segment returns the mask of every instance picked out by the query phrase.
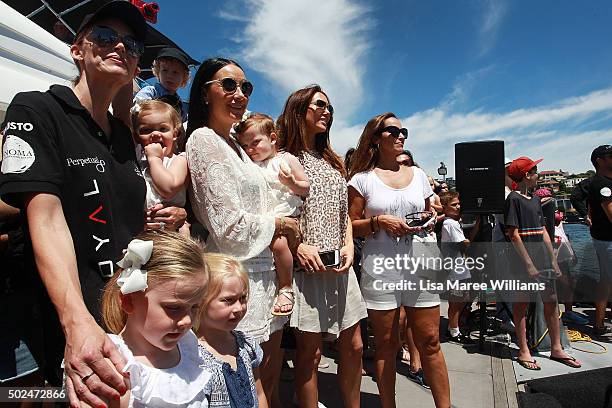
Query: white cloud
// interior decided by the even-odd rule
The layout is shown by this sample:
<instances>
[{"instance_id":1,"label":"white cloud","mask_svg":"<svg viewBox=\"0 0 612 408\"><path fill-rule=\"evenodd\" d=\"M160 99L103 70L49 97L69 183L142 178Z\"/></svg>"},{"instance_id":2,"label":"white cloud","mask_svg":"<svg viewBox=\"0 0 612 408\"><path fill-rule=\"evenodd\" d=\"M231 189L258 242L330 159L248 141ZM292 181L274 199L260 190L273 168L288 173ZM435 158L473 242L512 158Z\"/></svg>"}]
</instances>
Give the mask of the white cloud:
<instances>
[{"instance_id":1,"label":"white cloud","mask_svg":"<svg viewBox=\"0 0 612 408\"><path fill-rule=\"evenodd\" d=\"M575 172L584 171L590 168L590 154L593 148L601 144L608 143L612 140L612 129L594 130L580 130L585 127L609 121L612 108L612 87L584 95L565 99L556 103L527 109L519 109L503 113L490 113L480 110L464 113L452 112L445 103L439 107L416 113L406 118L401 118L402 123L410 129L410 137L406 143L406 147L413 151L416 161L429 172L435 174L440 161L444 161L449 169L449 173L454 173L454 143L484 140L504 140L506 144L506 156L513 158L523 155L545 159L541 166L544 169L562 169ZM332 139L337 152L344 153L350 146L355 146L365 124L332 129Z\"/></svg>"},{"instance_id":2,"label":"white cloud","mask_svg":"<svg viewBox=\"0 0 612 408\"><path fill-rule=\"evenodd\" d=\"M480 25L479 35L480 45L479 55L481 56L487 53L494 45L496 41L499 28L506 13L508 8L504 0L484 0L484 4L481 24Z\"/></svg>"},{"instance_id":3,"label":"white cloud","mask_svg":"<svg viewBox=\"0 0 612 408\"><path fill-rule=\"evenodd\" d=\"M454 83L452 92L444 97L441 103L441 109L450 110L466 105L470 98L473 89L489 74L496 68L493 64L477 70L469 72L458 77Z\"/></svg>"},{"instance_id":4,"label":"white cloud","mask_svg":"<svg viewBox=\"0 0 612 408\"><path fill-rule=\"evenodd\" d=\"M364 73L366 66L365 53L371 45L368 33L373 24L368 15L368 8L356 2L347 0L242 0L250 12L240 14L249 17L240 40L240 59L267 78L271 84L276 84L279 97L284 98L292 92L308 84L319 83L329 95L334 104L345 107L354 107L338 112L339 120L346 120L359 107L363 94ZM235 19L236 13L225 10L219 15L228 19Z\"/></svg>"}]
</instances>

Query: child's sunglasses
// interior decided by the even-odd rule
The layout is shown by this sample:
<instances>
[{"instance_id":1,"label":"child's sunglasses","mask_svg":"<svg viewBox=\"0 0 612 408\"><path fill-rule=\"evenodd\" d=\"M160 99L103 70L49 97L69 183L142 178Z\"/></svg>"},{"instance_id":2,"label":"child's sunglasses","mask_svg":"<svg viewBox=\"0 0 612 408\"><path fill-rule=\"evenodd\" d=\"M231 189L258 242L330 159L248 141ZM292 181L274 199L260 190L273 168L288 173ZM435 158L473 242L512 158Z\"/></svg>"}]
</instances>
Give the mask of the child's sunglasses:
<instances>
[{"instance_id":1,"label":"child's sunglasses","mask_svg":"<svg viewBox=\"0 0 612 408\"><path fill-rule=\"evenodd\" d=\"M126 51L131 57L138 58L144 53L144 43L130 35L121 36L117 31L111 28L102 26L93 26L88 36L89 39L99 47L104 47L115 46L120 42L122 42Z\"/></svg>"},{"instance_id":2,"label":"child's sunglasses","mask_svg":"<svg viewBox=\"0 0 612 408\"><path fill-rule=\"evenodd\" d=\"M392 137L394 138L398 138L401 133L406 139L408 136L408 132L407 128L399 128L395 126L388 126L380 130L380 133L387 132L389 132Z\"/></svg>"},{"instance_id":3,"label":"child's sunglasses","mask_svg":"<svg viewBox=\"0 0 612 408\"><path fill-rule=\"evenodd\" d=\"M212 80L207 82L203 85L207 86L214 83L219 83L225 93L235 93L239 85L243 94L248 97L252 94L253 90L253 84L247 80L243 80L239 82L232 78L226 77L227 78Z\"/></svg>"},{"instance_id":4,"label":"child's sunglasses","mask_svg":"<svg viewBox=\"0 0 612 408\"><path fill-rule=\"evenodd\" d=\"M332 105L320 99L319 99L314 102L310 103L320 109L324 109L327 108L327 109L332 116L334 112L334 109Z\"/></svg>"}]
</instances>

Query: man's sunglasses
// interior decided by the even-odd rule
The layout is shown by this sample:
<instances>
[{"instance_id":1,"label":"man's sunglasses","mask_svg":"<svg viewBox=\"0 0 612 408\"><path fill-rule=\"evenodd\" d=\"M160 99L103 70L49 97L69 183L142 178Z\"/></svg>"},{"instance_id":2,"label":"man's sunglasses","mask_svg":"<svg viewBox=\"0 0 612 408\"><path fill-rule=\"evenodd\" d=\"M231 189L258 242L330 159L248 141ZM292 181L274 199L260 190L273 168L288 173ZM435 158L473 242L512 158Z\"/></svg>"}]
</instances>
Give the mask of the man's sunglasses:
<instances>
[{"instance_id":1,"label":"man's sunglasses","mask_svg":"<svg viewBox=\"0 0 612 408\"><path fill-rule=\"evenodd\" d=\"M408 138L408 130L405 128L399 128L395 126L388 126L380 130L380 133L387 132L389 132L392 137L397 139L400 135L400 134L404 136L404 138Z\"/></svg>"},{"instance_id":2,"label":"man's sunglasses","mask_svg":"<svg viewBox=\"0 0 612 408\"><path fill-rule=\"evenodd\" d=\"M321 109L325 110L327 107L327 109L332 116L334 112L334 109L332 105L324 101L319 99L311 103L311 105L315 105L317 108L317 109Z\"/></svg>"},{"instance_id":3,"label":"man's sunglasses","mask_svg":"<svg viewBox=\"0 0 612 408\"><path fill-rule=\"evenodd\" d=\"M252 94L253 90L253 84L247 80L243 80L239 82L232 78L226 77L227 78L213 80L209 81L204 84L206 86L210 85L214 83L219 83L225 93L235 93L239 85L243 94L248 97Z\"/></svg>"},{"instance_id":4,"label":"man's sunglasses","mask_svg":"<svg viewBox=\"0 0 612 408\"><path fill-rule=\"evenodd\" d=\"M119 42L123 43L126 51L131 57L138 58L144 53L145 46L143 42L134 38L132 35L126 35L122 36L115 30L111 28L102 26L93 26L88 36L89 39L99 47L103 47L116 46Z\"/></svg>"}]
</instances>

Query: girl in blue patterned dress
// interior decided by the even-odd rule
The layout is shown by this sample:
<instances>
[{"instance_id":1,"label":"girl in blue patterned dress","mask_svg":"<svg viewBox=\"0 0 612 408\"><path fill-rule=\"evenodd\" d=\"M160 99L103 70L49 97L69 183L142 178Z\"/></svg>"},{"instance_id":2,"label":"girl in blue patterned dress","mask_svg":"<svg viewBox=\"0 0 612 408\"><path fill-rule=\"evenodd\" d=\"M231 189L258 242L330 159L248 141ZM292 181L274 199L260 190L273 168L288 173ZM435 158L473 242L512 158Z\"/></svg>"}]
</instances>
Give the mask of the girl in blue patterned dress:
<instances>
[{"instance_id":1,"label":"girl in blue patterned dress","mask_svg":"<svg viewBox=\"0 0 612 408\"><path fill-rule=\"evenodd\" d=\"M248 276L242 264L233 257L221 254L209 253L206 258L210 271L210 276L202 304L198 331L199 349L203 369L213 374L204 391L212 408L239 408L268 407L259 376L259 366L263 357L263 350L252 338L235 329L246 313L249 284Z\"/></svg>"}]
</instances>

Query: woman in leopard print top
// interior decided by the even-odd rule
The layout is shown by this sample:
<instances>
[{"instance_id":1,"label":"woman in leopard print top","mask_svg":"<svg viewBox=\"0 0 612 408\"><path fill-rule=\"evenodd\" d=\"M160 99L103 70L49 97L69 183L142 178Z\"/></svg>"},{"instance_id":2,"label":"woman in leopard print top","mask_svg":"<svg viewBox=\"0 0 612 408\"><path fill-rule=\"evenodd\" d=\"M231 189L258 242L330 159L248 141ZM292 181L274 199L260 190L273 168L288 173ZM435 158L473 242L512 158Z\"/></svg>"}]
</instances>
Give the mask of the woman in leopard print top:
<instances>
[{"instance_id":1,"label":"woman in leopard print top","mask_svg":"<svg viewBox=\"0 0 612 408\"><path fill-rule=\"evenodd\" d=\"M294 274L294 289L296 301L289 325L296 328L297 352L295 381L296 393L302 407L317 407L317 372L322 337L337 339L340 353L339 381L345 407L358 407L360 395L362 342L358 322L368 314L352 267L353 249L351 224L348 220L348 200L344 166L340 158L331 148L329 140L329 130L332 123L333 109L326 94L316 85L296 91L290 95L278 120L278 126L281 143L285 150L299 158L311 183L310 192L305 201L300 221L303 240L297 250L298 266ZM335 268L326 268L320 258L319 251L340 250L341 264Z\"/></svg>"}]
</instances>

